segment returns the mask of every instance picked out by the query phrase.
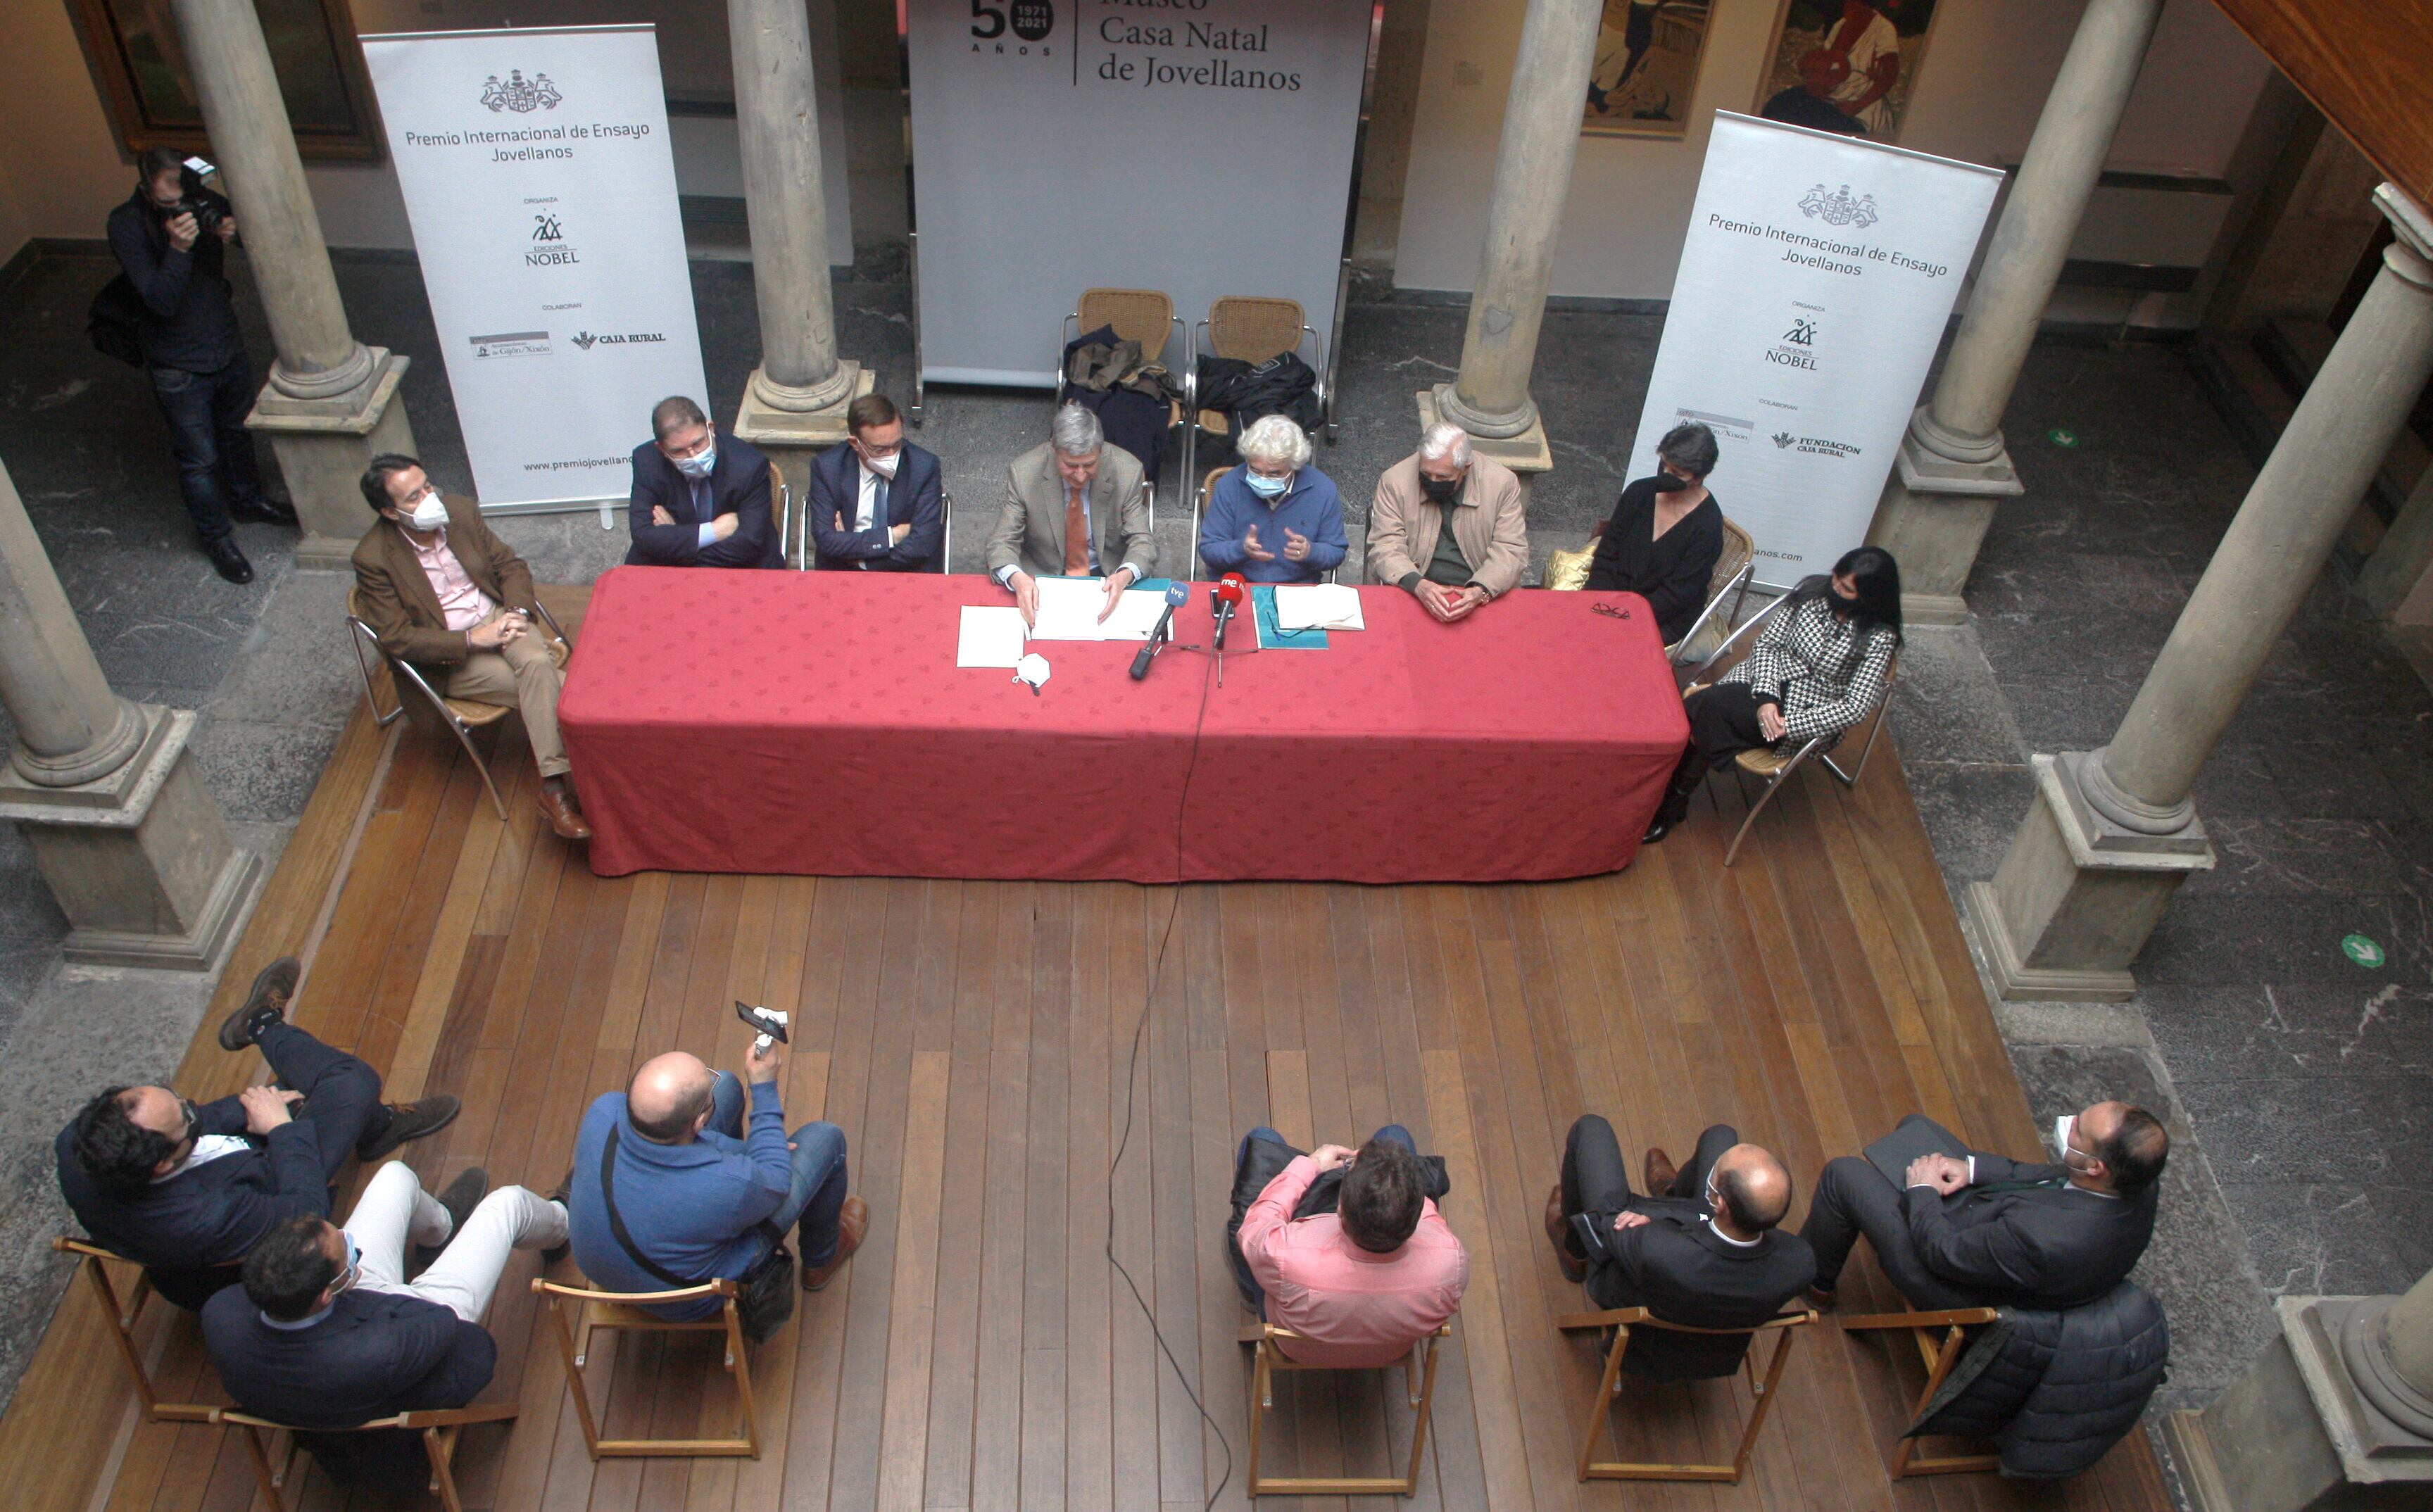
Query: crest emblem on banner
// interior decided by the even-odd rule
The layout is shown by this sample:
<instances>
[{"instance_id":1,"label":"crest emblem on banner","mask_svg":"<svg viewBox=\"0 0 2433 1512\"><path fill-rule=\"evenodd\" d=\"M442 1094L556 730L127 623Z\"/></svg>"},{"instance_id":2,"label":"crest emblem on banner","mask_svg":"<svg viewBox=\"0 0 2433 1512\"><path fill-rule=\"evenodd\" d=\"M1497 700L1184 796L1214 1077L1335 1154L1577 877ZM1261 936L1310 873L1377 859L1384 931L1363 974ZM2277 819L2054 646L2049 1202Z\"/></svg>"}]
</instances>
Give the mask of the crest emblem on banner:
<instances>
[{"instance_id":1,"label":"crest emblem on banner","mask_svg":"<svg viewBox=\"0 0 2433 1512\"><path fill-rule=\"evenodd\" d=\"M509 80L502 85L494 74L487 77L480 102L494 112L508 110L522 114L537 110L553 110L562 100L562 96L544 73L536 73L528 82L519 70L511 70Z\"/></svg>"},{"instance_id":2,"label":"crest emblem on banner","mask_svg":"<svg viewBox=\"0 0 2433 1512\"><path fill-rule=\"evenodd\" d=\"M1798 208L1809 217L1821 219L1834 227L1855 226L1862 229L1877 224L1879 217L1872 195L1852 197L1847 184L1841 185L1836 193L1829 195L1823 184L1817 183L1799 202Z\"/></svg>"}]
</instances>

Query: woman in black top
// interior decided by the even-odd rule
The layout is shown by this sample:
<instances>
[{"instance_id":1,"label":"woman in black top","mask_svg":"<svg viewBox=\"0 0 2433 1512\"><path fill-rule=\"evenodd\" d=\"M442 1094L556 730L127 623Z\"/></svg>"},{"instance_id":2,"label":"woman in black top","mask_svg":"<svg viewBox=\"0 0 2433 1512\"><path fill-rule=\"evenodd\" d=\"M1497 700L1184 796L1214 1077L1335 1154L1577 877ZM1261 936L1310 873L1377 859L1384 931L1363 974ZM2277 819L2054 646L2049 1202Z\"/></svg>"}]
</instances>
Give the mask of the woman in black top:
<instances>
[{"instance_id":1,"label":"woman in black top","mask_svg":"<svg viewBox=\"0 0 2433 1512\"><path fill-rule=\"evenodd\" d=\"M1672 646L1690 631L1707 602L1710 580L1723 549L1723 516L1703 482L1717 461L1718 446L1712 432L1704 424L1690 422L1673 428L1659 444L1659 474L1632 483L1623 492L1598 543L1586 586L1589 589L1634 591L1647 599L1656 616L1664 643Z\"/></svg>"}]
</instances>

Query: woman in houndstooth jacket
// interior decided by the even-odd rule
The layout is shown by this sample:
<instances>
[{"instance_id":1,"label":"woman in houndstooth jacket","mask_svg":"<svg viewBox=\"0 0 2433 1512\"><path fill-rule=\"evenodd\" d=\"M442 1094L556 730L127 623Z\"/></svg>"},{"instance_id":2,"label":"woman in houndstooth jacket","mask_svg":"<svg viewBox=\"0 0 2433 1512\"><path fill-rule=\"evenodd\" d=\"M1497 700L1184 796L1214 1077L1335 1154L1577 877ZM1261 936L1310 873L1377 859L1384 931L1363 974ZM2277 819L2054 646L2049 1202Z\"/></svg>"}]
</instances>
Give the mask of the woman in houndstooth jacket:
<instances>
[{"instance_id":1,"label":"woman in houndstooth jacket","mask_svg":"<svg viewBox=\"0 0 2433 1512\"><path fill-rule=\"evenodd\" d=\"M1902 638L1897 565L1887 551L1864 546L1843 555L1830 574L1811 577L1795 587L1745 658L1714 685L1692 694L1686 702L1692 738L1642 842L1657 843L1686 816L1691 798L1707 774L1745 750L1774 745L1793 749L1817 737L1834 737L1863 721L1884 694L1891 663Z\"/></svg>"}]
</instances>

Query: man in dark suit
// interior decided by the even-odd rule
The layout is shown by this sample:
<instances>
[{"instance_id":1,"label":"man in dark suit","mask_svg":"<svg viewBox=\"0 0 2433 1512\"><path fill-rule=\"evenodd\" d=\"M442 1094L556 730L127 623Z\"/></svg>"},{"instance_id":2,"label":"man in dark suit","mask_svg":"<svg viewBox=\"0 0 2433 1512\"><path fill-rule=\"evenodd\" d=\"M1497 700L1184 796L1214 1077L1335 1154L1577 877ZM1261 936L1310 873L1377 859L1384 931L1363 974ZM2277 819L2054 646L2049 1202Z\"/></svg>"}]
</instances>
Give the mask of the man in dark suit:
<instances>
[{"instance_id":1,"label":"man in dark suit","mask_svg":"<svg viewBox=\"0 0 2433 1512\"><path fill-rule=\"evenodd\" d=\"M1598 1308L1645 1307L1662 1320L1698 1328L1735 1329L1761 1324L1812 1282L1816 1264L1807 1242L1778 1228L1791 1204L1792 1183L1780 1161L1761 1147L1741 1143L1730 1126L1714 1125L1702 1133L1690 1166L1677 1171L1660 1147L1646 1151L1642 1174L1648 1196L1633 1193L1615 1134L1606 1119L1590 1113L1574 1121L1567 1139L1560 1181L1549 1199L1545 1225L1566 1277L1584 1282Z\"/></svg>"},{"instance_id":2,"label":"man in dark suit","mask_svg":"<svg viewBox=\"0 0 2433 1512\"><path fill-rule=\"evenodd\" d=\"M160 1293L177 1305L197 1310L213 1292L235 1280L230 1268L276 1224L293 1217L328 1214L332 1180L349 1156L369 1161L446 1126L458 1113L457 1098L435 1096L412 1104L382 1105L380 1077L366 1062L319 1043L283 1018L299 973L295 958L281 958L259 974L244 1005L224 1023L217 1037L224 1050L259 1046L278 1081L198 1107L161 1086L112 1086L93 1098L55 1141L60 1185L77 1219L96 1243L145 1266Z\"/></svg>"},{"instance_id":3,"label":"man in dark suit","mask_svg":"<svg viewBox=\"0 0 2433 1512\"><path fill-rule=\"evenodd\" d=\"M625 558L627 565L774 569L783 566L782 549L772 513L773 481L766 457L726 431L714 431L698 404L681 395L661 400L651 413L655 440L634 450L629 518L633 543Z\"/></svg>"},{"instance_id":4,"label":"man in dark suit","mask_svg":"<svg viewBox=\"0 0 2433 1512\"><path fill-rule=\"evenodd\" d=\"M292 1218L273 1229L246 1258L241 1287L222 1290L202 1310L205 1349L239 1409L299 1428L343 1429L402 1412L465 1406L488 1382L495 1367L496 1344L481 1323L512 1250L562 1247L567 1232L564 1203L513 1185L485 1195L488 1178L479 1167L464 1172L438 1199L424 1192L410 1165L393 1161L375 1174L343 1229L316 1216ZM310 1444L334 1470L370 1446L349 1436ZM411 1283L404 1279L408 1244L437 1252Z\"/></svg>"},{"instance_id":5,"label":"man in dark suit","mask_svg":"<svg viewBox=\"0 0 2433 1512\"><path fill-rule=\"evenodd\" d=\"M531 629L538 615L530 568L486 526L472 500L445 498L416 459L397 454L373 456L359 484L370 507L381 518L351 553L359 612L386 653L411 664L446 697L519 708L541 779L538 806L559 838L581 841L592 834L571 787L555 712L562 681L558 660Z\"/></svg>"},{"instance_id":6,"label":"man in dark suit","mask_svg":"<svg viewBox=\"0 0 2433 1512\"><path fill-rule=\"evenodd\" d=\"M1817 1253L1818 1278L1810 1300L1829 1309L1843 1265L1860 1232L1869 1237L1884 1273L1914 1307L1929 1310L2008 1304L2059 1310L2104 1296L2132 1271L2152 1232L2159 1178L2168 1157L2169 1136L2152 1113L2118 1101L2105 1101L2055 1121L2060 1164L2027 1164L1988 1153L1923 1156L1911 1164L1899 1192L1865 1158L1839 1157L1826 1165L1803 1234Z\"/></svg>"},{"instance_id":7,"label":"man in dark suit","mask_svg":"<svg viewBox=\"0 0 2433 1512\"><path fill-rule=\"evenodd\" d=\"M901 416L888 397L875 393L857 398L847 409L848 445L823 452L811 466L808 515L818 569L897 571L939 570L944 533L941 465L936 455L905 440Z\"/></svg>"}]
</instances>

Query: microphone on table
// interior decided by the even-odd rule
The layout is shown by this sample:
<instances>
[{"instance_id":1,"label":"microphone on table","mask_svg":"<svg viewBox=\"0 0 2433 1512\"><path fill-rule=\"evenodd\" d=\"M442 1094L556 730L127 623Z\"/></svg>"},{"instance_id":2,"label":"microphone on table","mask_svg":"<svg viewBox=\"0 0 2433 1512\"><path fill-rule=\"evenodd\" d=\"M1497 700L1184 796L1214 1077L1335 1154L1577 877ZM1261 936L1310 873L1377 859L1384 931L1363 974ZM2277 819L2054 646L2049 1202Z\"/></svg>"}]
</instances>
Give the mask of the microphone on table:
<instances>
[{"instance_id":1,"label":"microphone on table","mask_svg":"<svg viewBox=\"0 0 2433 1512\"><path fill-rule=\"evenodd\" d=\"M1187 583L1178 580L1170 583L1164 595L1165 606L1148 639L1135 655L1130 670L1131 678L1136 681L1144 679L1162 642L1169 638L1171 620L1176 609L1188 601L1189 589Z\"/></svg>"},{"instance_id":2,"label":"microphone on table","mask_svg":"<svg viewBox=\"0 0 2433 1512\"><path fill-rule=\"evenodd\" d=\"M1214 641L1214 648L1220 653L1224 650L1230 620L1247 594L1247 582L1239 572L1227 572L1211 591L1216 615Z\"/></svg>"}]
</instances>

